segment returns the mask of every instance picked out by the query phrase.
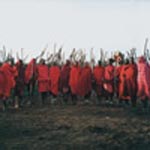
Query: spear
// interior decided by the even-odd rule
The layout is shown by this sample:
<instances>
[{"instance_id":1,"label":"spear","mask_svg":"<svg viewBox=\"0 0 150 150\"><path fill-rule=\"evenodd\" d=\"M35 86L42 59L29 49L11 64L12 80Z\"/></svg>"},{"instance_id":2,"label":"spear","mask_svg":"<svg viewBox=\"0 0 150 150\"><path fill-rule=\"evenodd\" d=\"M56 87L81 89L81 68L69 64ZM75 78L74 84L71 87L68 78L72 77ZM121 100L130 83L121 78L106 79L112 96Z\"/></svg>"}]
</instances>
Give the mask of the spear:
<instances>
[{"instance_id":1,"label":"spear","mask_svg":"<svg viewBox=\"0 0 150 150\"><path fill-rule=\"evenodd\" d=\"M23 50L25 49L21 48L21 60L23 60Z\"/></svg>"},{"instance_id":2,"label":"spear","mask_svg":"<svg viewBox=\"0 0 150 150\"><path fill-rule=\"evenodd\" d=\"M18 52L16 52L16 57L18 61L20 59L19 56Z\"/></svg>"}]
</instances>

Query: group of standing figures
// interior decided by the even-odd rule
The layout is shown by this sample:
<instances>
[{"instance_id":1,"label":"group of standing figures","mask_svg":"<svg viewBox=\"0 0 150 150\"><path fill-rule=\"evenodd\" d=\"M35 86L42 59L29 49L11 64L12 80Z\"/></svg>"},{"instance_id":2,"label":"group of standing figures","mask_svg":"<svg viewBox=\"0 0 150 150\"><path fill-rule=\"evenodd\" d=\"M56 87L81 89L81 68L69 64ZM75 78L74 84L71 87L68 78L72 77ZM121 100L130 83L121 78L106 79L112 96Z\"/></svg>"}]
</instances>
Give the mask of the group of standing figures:
<instances>
[{"instance_id":1,"label":"group of standing figures","mask_svg":"<svg viewBox=\"0 0 150 150\"><path fill-rule=\"evenodd\" d=\"M41 59L37 64L36 59L32 59L29 63L25 65L22 60L18 60L15 64L10 60L9 60L0 65L0 92L1 108L6 109L8 104L7 102L10 97L13 99L13 106L18 109L24 98L24 92L27 88L29 98L31 99L34 94L35 88L37 85L39 96L40 94L42 105L49 95L53 100L58 98L61 94L63 103L67 103L70 98L73 105L77 104L88 100L89 102L93 92L96 94L98 102L100 102L102 98L110 102L113 102L115 96L120 104L123 103L136 107L137 101L138 100L142 102L144 108L148 108L148 101L150 98L150 67L145 58L141 55L136 62L131 58L120 60L116 65L115 61L111 58L107 60L107 63L103 64L100 60L96 65L91 67L90 63L87 62L81 63L78 61L73 62L69 60L66 60L66 63L62 65L58 65L55 61L49 65L46 64L44 59Z\"/></svg>"}]
</instances>

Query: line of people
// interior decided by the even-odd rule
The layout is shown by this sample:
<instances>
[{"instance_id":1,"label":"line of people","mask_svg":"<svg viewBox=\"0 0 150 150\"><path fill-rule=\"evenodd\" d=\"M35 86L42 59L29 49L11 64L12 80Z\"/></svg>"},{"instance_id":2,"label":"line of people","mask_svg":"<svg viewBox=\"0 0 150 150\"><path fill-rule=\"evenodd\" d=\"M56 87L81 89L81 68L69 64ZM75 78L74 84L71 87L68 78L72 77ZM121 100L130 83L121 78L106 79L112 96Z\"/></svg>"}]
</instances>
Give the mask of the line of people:
<instances>
[{"instance_id":1,"label":"line of people","mask_svg":"<svg viewBox=\"0 0 150 150\"><path fill-rule=\"evenodd\" d=\"M49 65L46 64L44 59L42 59L36 64L36 59L32 59L26 66L21 59L17 61L19 62L15 63L11 59L6 61L5 63L1 64L0 71L0 95L1 101L3 105L3 109L7 109L7 101L12 95L15 108L19 108L20 104L24 97L24 93L26 86L28 90L28 95L30 99L32 99L35 91L35 86L38 86L38 92L41 96L42 103L44 104L47 96L51 95L55 100L61 94L64 102L67 103L70 95L72 100L72 104L76 104L79 102L81 97L85 100L90 100L91 94L94 91L96 94L99 102L103 97L113 103L114 95L117 98L119 103L131 103L133 107L136 107L137 99L140 99L143 104L144 109L148 107L148 101L150 98L150 67L145 58L142 56L138 58L137 64L135 63L133 58L118 61L120 62L116 66L114 59L110 58L106 64L104 64L100 61L98 61L97 65L92 68L88 62L81 63L77 61L73 62L67 60L65 64L61 66L55 62Z\"/></svg>"}]
</instances>

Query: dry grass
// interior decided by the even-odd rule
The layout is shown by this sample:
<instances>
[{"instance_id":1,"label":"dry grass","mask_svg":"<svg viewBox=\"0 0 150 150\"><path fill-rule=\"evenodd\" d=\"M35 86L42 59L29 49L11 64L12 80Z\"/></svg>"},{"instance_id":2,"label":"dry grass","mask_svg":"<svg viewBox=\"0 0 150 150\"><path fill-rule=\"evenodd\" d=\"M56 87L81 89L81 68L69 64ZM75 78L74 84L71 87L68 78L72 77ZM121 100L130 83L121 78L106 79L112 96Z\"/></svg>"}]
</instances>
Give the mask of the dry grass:
<instances>
[{"instance_id":1,"label":"dry grass","mask_svg":"<svg viewBox=\"0 0 150 150\"><path fill-rule=\"evenodd\" d=\"M125 108L102 106L90 106L46 106L42 107L38 106L34 106L33 108L25 108L21 110L16 111L12 109L6 112L0 112L0 150L10 149L11 150L49 150L86 150L90 149L95 150L99 150L103 149L110 150L124 150L128 149L133 150L148 150L150 147L150 123L149 114L138 113L133 112L130 108Z\"/></svg>"}]
</instances>

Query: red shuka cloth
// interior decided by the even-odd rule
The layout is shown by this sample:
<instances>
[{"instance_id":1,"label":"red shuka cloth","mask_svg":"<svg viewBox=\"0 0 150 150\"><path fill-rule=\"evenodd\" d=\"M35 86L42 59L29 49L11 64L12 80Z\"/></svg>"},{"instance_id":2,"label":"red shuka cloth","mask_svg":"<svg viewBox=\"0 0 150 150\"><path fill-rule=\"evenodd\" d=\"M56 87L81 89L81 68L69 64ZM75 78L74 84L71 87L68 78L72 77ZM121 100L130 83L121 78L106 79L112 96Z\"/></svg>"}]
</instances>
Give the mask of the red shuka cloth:
<instances>
[{"instance_id":1,"label":"red shuka cloth","mask_svg":"<svg viewBox=\"0 0 150 150\"><path fill-rule=\"evenodd\" d=\"M32 59L27 66L25 70L25 82L28 83L29 83L29 82L33 76L36 72L37 67L36 69L35 59Z\"/></svg>"},{"instance_id":2,"label":"red shuka cloth","mask_svg":"<svg viewBox=\"0 0 150 150\"><path fill-rule=\"evenodd\" d=\"M7 79L2 69L1 68L0 66L0 97L3 97L5 95L4 91L5 93L5 88L7 81Z\"/></svg>"},{"instance_id":3,"label":"red shuka cloth","mask_svg":"<svg viewBox=\"0 0 150 150\"><path fill-rule=\"evenodd\" d=\"M64 65L61 70L60 77L60 84L59 85L60 91L64 92L68 92L69 88L69 85L70 71L71 70L70 66L66 65Z\"/></svg>"},{"instance_id":4,"label":"red shuka cloth","mask_svg":"<svg viewBox=\"0 0 150 150\"><path fill-rule=\"evenodd\" d=\"M96 81L96 84L101 85L104 77L104 67L100 66L96 66L93 71L94 80Z\"/></svg>"},{"instance_id":5,"label":"red shuka cloth","mask_svg":"<svg viewBox=\"0 0 150 150\"><path fill-rule=\"evenodd\" d=\"M80 71L80 67L75 65L74 64L71 68L70 75L69 83L71 90L72 94L77 94L77 90L78 86L77 88L79 77Z\"/></svg>"},{"instance_id":6,"label":"red shuka cloth","mask_svg":"<svg viewBox=\"0 0 150 150\"><path fill-rule=\"evenodd\" d=\"M85 96L86 95L91 91L92 87L92 72L90 67L89 66L85 66L87 67L82 68L80 74L77 88L77 92L79 96Z\"/></svg>"},{"instance_id":7,"label":"red shuka cloth","mask_svg":"<svg viewBox=\"0 0 150 150\"><path fill-rule=\"evenodd\" d=\"M47 65L45 65L39 64L37 67L37 72L38 86L38 91L41 92L45 92L49 91L49 81L48 83L49 79L49 70Z\"/></svg>"},{"instance_id":8,"label":"red shuka cloth","mask_svg":"<svg viewBox=\"0 0 150 150\"><path fill-rule=\"evenodd\" d=\"M96 66L93 70L93 76L94 80L96 83L96 90L99 95L102 93L102 89L104 76L104 67L100 66Z\"/></svg>"},{"instance_id":9,"label":"red shuka cloth","mask_svg":"<svg viewBox=\"0 0 150 150\"><path fill-rule=\"evenodd\" d=\"M117 98L119 95L119 90L120 82L120 78L121 70L123 65L119 65L121 66L116 66L115 69L115 77L116 81L115 86L115 91L117 94Z\"/></svg>"},{"instance_id":10,"label":"red shuka cloth","mask_svg":"<svg viewBox=\"0 0 150 150\"><path fill-rule=\"evenodd\" d=\"M104 85L103 85L105 90L110 93L113 93L114 89L114 68L116 68L112 65L109 65L105 67L104 78L104 83L105 81Z\"/></svg>"},{"instance_id":11,"label":"red shuka cloth","mask_svg":"<svg viewBox=\"0 0 150 150\"><path fill-rule=\"evenodd\" d=\"M16 75L17 75L16 71L17 71L15 67L14 68L9 65L8 63L4 63L1 68L1 72L2 71L4 75L5 85L3 85L3 92L4 90L3 96L8 97L9 97L11 93L11 89L15 87L15 78L14 80L15 76Z\"/></svg>"},{"instance_id":12,"label":"red shuka cloth","mask_svg":"<svg viewBox=\"0 0 150 150\"><path fill-rule=\"evenodd\" d=\"M123 65L121 70L120 77L119 92L119 98L122 99L127 100L131 100L131 98L132 98L136 95L137 87L137 82L136 84L137 76L137 68L135 64L126 64L128 65Z\"/></svg>"},{"instance_id":13,"label":"red shuka cloth","mask_svg":"<svg viewBox=\"0 0 150 150\"><path fill-rule=\"evenodd\" d=\"M142 100L143 100L147 97L150 98L150 79L149 81L150 73L150 67L147 63L146 61L144 62L139 62L137 63L138 71L138 75L137 79L138 85L138 91L137 96Z\"/></svg>"},{"instance_id":14,"label":"red shuka cloth","mask_svg":"<svg viewBox=\"0 0 150 150\"><path fill-rule=\"evenodd\" d=\"M50 89L49 89L54 95L58 95L59 90L58 92L59 85L60 73L60 68L57 66L52 66L52 68L51 66L49 70L50 84Z\"/></svg>"}]
</instances>

